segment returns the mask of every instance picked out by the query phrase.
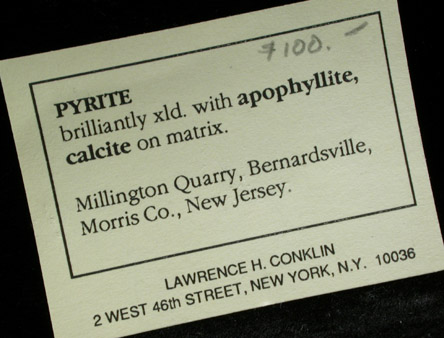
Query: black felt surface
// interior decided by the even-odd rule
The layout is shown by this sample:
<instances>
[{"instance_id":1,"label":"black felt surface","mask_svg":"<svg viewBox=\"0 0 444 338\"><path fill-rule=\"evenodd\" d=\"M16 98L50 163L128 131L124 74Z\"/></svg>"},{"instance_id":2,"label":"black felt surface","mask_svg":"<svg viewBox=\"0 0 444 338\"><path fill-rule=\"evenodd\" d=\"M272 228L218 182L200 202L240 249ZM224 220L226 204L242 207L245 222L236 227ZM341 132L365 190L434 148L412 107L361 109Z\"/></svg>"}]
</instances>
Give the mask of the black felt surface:
<instances>
[{"instance_id":1,"label":"black felt surface","mask_svg":"<svg viewBox=\"0 0 444 338\"><path fill-rule=\"evenodd\" d=\"M133 337L342 337L346 336L421 337L444 337L444 273L440 272L418 277L280 304L204 320L137 335ZM26 55L153 31L290 3L289 1L238 2L234 4L215 0L198 5L190 2L106 1L48 1L38 0L29 3L13 2L0 9L1 59ZM0 337L53 337L32 227L3 95L0 100L1 136L1 211L2 219L0 223L2 292L0 292L1 322ZM424 146L439 216L442 221L442 148L441 136L443 72L440 60L442 42L438 2L400 1L400 9L411 76Z\"/></svg>"}]
</instances>

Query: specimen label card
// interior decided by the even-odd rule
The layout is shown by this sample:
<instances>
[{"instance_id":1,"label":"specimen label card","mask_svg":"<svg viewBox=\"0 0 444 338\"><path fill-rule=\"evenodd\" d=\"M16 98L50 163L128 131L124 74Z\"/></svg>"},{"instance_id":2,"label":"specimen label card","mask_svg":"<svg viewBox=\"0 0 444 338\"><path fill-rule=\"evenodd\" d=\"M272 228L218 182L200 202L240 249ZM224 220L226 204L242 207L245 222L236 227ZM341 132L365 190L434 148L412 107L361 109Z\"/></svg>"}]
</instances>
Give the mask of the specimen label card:
<instances>
[{"instance_id":1,"label":"specimen label card","mask_svg":"<svg viewBox=\"0 0 444 338\"><path fill-rule=\"evenodd\" d=\"M32 218L55 337L117 337L270 304L437 271L443 269L443 243L431 193L410 84L396 0L307 2L108 42L2 61L0 71Z\"/></svg>"}]
</instances>

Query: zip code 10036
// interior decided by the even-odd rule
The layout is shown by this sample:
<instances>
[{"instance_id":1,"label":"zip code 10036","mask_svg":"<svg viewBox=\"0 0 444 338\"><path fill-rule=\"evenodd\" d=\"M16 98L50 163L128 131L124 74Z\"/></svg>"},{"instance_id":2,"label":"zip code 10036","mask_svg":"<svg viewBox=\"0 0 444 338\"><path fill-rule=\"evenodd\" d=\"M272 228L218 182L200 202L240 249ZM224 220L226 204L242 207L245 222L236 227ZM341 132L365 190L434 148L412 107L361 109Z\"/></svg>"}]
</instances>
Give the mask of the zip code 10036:
<instances>
[{"instance_id":1,"label":"zip code 10036","mask_svg":"<svg viewBox=\"0 0 444 338\"><path fill-rule=\"evenodd\" d=\"M385 265L397 263L404 261L416 259L416 254L414 248L407 248L409 249L405 249L395 250L390 252L386 252L381 254L376 255L375 258L378 262L379 265Z\"/></svg>"}]
</instances>

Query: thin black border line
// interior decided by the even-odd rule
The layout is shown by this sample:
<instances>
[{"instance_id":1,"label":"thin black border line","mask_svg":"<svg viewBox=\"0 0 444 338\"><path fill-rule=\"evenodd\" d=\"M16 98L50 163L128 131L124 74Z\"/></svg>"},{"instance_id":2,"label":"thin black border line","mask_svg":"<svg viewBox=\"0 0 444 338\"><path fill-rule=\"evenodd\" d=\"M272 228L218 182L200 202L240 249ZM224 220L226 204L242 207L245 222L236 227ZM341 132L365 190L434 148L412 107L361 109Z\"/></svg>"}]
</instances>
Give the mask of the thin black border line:
<instances>
[{"instance_id":1,"label":"thin black border line","mask_svg":"<svg viewBox=\"0 0 444 338\"><path fill-rule=\"evenodd\" d=\"M63 223L60 210L56 192L55 185L50 165L49 158L47 151L46 143L45 141L40 119L39 117L37 105L33 89L31 83L29 86L30 88L32 99L36 115L37 121L40 131L41 142L42 142L47 167L49 174L51 186L53 191L54 199L61 231L65 252L67 258L71 280L77 276L74 276L69 252L66 238L64 230Z\"/></svg>"},{"instance_id":2,"label":"thin black border line","mask_svg":"<svg viewBox=\"0 0 444 338\"><path fill-rule=\"evenodd\" d=\"M380 12L378 12L379 19L380 23L381 35L383 42L385 56L390 83L392 95L397 121L400 137L404 155L404 159L406 164L410 185L411 190L415 206L417 203L412 180L411 175L410 168L408 163L408 159L405 147L404 139L401 127L398 108L394 90L394 87L391 73L390 66L387 49L386 44L385 36L383 28L382 17Z\"/></svg>"},{"instance_id":3,"label":"thin black border line","mask_svg":"<svg viewBox=\"0 0 444 338\"><path fill-rule=\"evenodd\" d=\"M407 156L401 127L389 62L383 28L381 13L378 11L365 14L304 27L286 31L224 44L170 55L126 64L85 72L29 83L43 148L52 187L64 245L68 263L71 279L83 277L109 271L174 257L244 242L277 235L344 221L402 209L416 206L417 204ZM410 185L414 203L407 205L348 217L295 228L258 236L243 239L178 253L141 261L122 265L81 274L74 276L67 243L64 231L61 213L59 208L55 186L50 166L49 159L43 134L43 130L38 113L37 104L32 86L40 84L103 72L167 59L226 47L273 37L333 24L352 20L377 14L380 22L381 33L382 39L394 106L405 160Z\"/></svg>"},{"instance_id":4,"label":"thin black border line","mask_svg":"<svg viewBox=\"0 0 444 338\"><path fill-rule=\"evenodd\" d=\"M251 237L229 242L214 245L197 249L186 251L146 260L136 262L119 266L108 268L87 273L80 274L73 277L74 278L78 278L119 269L123 268L142 264L175 257L202 251L213 249L236 244L249 241L283 234L302 230L319 226L335 223L346 221L369 216L385 213L408 208L416 206L416 204L410 204L408 205L377 211L359 215L342 218L330 221L323 222L291 229L283 230L277 232Z\"/></svg>"},{"instance_id":5,"label":"thin black border line","mask_svg":"<svg viewBox=\"0 0 444 338\"><path fill-rule=\"evenodd\" d=\"M287 34L329 25L352 20L377 14L381 12L370 12L372 13L363 14L343 19L336 20L328 22L304 27L271 34L263 36L246 39L219 45L179 53L145 60L104 68L70 75L33 82L29 84L34 85L77 77L106 71L148 63L183 56L227 47L245 43L269 38Z\"/></svg>"}]
</instances>

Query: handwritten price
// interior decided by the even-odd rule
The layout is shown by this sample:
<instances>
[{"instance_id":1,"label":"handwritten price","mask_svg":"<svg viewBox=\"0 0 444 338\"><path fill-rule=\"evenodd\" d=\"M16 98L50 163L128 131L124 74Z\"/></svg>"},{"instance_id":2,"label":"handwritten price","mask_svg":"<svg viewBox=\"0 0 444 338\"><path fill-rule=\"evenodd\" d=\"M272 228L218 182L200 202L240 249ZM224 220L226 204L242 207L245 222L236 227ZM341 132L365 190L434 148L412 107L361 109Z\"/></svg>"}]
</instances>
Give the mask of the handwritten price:
<instances>
[{"instance_id":1,"label":"handwritten price","mask_svg":"<svg viewBox=\"0 0 444 338\"><path fill-rule=\"evenodd\" d=\"M323 44L320 38L316 35L312 34L309 41L306 41L300 38L296 39L292 42L284 42L283 53L280 45L279 47L284 57L288 57L290 53L295 56L299 56L305 53L314 54L320 52L323 48ZM273 39L272 41L266 44L262 45L262 49L257 52L267 55L267 60L271 61L273 54L278 50L276 44ZM344 35L348 37L349 36L355 35L362 30L368 25L367 21L363 22L363 23L349 31L347 31ZM330 47L327 46L326 49L330 51Z\"/></svg>"},{"instance_id":2,"label":"handwritten price","mask_svg":"<svg viewBox=\"0 0 444 338\"><path fill-rule=\"evenodd\" d=\"M285 42L283 54L287 58L290 52L296 56L298 56L306 52L312 54L317 53L322 50L323 47L322 42L319 37L312 33L310 41L306 42L301 39L295 39L291 45L289 42ZM259 50L259 53L267 54L267 60L271 61L273 55L276 50L274 41L272 41L263 45L261 50Z\"/></svg>"}]
</instances>

